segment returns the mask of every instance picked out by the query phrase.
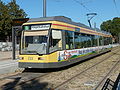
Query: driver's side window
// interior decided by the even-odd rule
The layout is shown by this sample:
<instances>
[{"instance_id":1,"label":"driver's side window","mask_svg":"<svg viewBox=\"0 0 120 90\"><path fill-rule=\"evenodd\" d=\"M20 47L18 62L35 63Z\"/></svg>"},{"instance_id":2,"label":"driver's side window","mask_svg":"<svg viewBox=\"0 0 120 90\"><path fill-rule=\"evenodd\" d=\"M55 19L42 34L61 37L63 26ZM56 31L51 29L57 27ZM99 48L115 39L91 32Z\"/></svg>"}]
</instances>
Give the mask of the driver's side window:
<instances>
[{"instance_id":1,"label":"driver's side window","mask_svg":"<svg viewBox=\"0 0 120 90\"><path fill-rule=\"evenodd\" d=\"M50 46L49 51L52 52L59 50L63 49L62 48L62 32L59 30L52 30L52 33L50 34L52 34L50 38Z\"/></svg>"}]
</instances>

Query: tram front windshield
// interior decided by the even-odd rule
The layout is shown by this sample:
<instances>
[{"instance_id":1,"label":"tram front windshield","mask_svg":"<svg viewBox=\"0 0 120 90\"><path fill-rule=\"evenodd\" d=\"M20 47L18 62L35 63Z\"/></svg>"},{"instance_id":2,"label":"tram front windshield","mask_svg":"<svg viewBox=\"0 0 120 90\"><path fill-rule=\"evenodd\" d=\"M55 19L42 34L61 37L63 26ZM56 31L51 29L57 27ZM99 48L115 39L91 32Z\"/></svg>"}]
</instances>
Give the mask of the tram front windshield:
<instances>
[{"instance_id":1,"label":"tram front windshield","mask_svg":"<svg viewBox=\"0 0 120 90\"><path fill-rule=\"evenodd\" d=\"M22 40L22 44L21 53L24 54L40 54L38 55L42 54L46 54L46 50L48 35L48 30L42 30L38 31L24 31L23 33Z\"/></svg>"}]
</instances>

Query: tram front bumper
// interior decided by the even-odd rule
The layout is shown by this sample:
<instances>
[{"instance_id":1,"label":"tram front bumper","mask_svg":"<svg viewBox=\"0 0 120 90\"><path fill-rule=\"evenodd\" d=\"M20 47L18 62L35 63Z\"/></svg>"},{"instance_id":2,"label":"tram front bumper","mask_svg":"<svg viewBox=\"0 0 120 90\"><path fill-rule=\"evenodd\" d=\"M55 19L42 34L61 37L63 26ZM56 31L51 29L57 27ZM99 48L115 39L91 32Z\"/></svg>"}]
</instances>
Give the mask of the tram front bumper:
<instances>
[{"instance_id":1,"label":"tram front bumper","mask_svg":"<svg viewBox=\"0 0 120 90\"><path fill-rule=\"evenodd\" d=\"M18 66L21 68L58 68L62 67L66 65L64 61L64 63L62 62L47 63L37 63L23 62L19 62Z\"/></svg>"}]
</instances>

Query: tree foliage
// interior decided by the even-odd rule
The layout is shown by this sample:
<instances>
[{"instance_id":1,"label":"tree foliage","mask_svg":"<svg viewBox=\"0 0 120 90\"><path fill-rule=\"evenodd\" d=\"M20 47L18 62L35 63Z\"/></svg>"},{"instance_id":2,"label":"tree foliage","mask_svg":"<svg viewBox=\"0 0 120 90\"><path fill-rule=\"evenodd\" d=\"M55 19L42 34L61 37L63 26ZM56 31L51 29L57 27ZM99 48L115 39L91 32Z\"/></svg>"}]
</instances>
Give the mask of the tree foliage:
<instances>
[{"instance_id":1,"label":"tree foliage","mask_svg":"<svg viewBox=\"0 0 120 90\"><path fill-rule=\"evenodd\" d=\"M102 23L100 27L101 27L101 30L105 30L109 32L112 32L110 33L114 36L118 36L120 32L120 18L116 17L117 18L113 18L113 20L109 20Z\"/></svg>"},{"instance_id":2,"label":"tree foliage","mask_svg":"<svg viewBox=\"0 0 120 90\"><path fill-rule=\"evenodd\" d=\"M5 6L5 2L4 4L1 0L0 3L0 36L1 38L5 38L5 37L7 34L8 28L9 30L9 24L11 23L8 22L9 20L8 7Z\"/></svg>"},{"instance_id":3,"label":"tree foliage","mask_svg":"<svg viewBox=\"0 0 120 90\"><path fill-rule=\"evenodd\" d=\"M11 37L12 33L12 19L24 18L28 15L24 12L24 10L19 7L20 6L16 4L16 0L12 0L12 1L6 4L0 0L0 40L3 41L4 41L8 38L6 37Z\"/></svg>"}]
</instances>

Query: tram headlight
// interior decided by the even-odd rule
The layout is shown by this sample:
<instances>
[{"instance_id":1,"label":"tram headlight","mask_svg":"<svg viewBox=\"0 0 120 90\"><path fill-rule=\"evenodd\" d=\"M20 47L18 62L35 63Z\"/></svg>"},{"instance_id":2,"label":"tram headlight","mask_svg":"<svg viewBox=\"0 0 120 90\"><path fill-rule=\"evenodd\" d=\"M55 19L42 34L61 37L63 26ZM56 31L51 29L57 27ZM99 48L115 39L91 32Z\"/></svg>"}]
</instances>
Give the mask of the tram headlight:
<instances>
[{"instance_id":1,"label":"tram headlight","mask_svg":"<svg viewBox=\"0 0 120 90\"><path fill-rule=\"evenodd\" d=\"M44 58L40 57L38 57L38 60L44 60Z\"/></svg>"}]
</instances>

